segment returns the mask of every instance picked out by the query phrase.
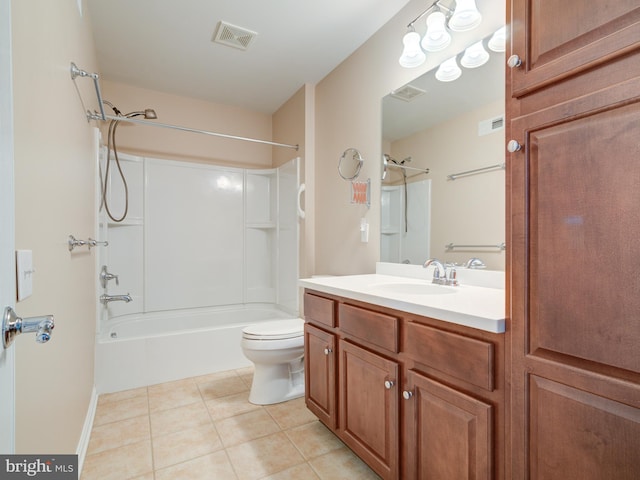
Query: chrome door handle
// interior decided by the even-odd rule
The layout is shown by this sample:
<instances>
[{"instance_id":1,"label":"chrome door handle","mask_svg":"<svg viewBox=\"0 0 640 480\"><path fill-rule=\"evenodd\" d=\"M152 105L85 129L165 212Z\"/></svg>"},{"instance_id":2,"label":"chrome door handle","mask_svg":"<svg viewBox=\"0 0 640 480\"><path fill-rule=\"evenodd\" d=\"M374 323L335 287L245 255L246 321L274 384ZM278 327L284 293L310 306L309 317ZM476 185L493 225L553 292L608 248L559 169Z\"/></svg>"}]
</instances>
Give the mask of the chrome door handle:
<instances>
[{"instance_id":1,"label":"chrome door handle","mask_svg":"<svg viewBox=\"0 0 640 480\"><path fill-rule=\"evenodd\" d=\"M405 400L408 400L412 398L413 397L413 393L414 392L405 390L405 391L402 392L402 395Z\"/></svg>"},{"instance_id":2,"label":"chrome door handle","mask_svg":"<svg viewBox=\"0 0 640 480\"><path fill-rule=\"evenodd\" d=\"M395 384L396 383L392 380L386 380L384 383L384 387L388 390L392 388Z\"/></svg>"},{"instance_id":3,"label":"chrome door handle","mask_svg":"<svg viewBox=\"0 0 640 480\"><path fill-rule=\"evenodd\" d=\"M328 354L332 353L332 349L328 347L324 349L324 354L326 355L330 355Z\"/></svg>"},{"instance_id":4,"label":"chrome door handle","mask_svg":"<svg viewBox=\"0 0 640 480\"><path fill-rule=\"evenodd\" d=\"M54 327L54 319L53 315L49 315L36 317L31 317L24 319L18 317L14 310L10 307L6 307L4 311L2 323L3 341L3 345L5 349L9 347L18 334L23 333L36 332L36 341L39 343L45 343L50 340L52 331Z\"/></svg>"}]
</instances>

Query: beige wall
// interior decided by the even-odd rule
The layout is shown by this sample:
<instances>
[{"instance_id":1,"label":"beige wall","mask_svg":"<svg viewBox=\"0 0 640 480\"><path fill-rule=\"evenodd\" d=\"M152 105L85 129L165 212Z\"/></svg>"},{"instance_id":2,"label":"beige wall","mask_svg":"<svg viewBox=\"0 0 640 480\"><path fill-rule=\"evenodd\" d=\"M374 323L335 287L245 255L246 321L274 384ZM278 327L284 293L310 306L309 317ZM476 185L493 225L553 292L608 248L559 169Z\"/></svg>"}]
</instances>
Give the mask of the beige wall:
<instances>
[{"instance_id":1,"label":"beige wall","mask_svg":"<svg viewBox=\"0 0 640 480\"><path fill-rule=\"evenodd\" d=\"M16 451L27 453L75 453L89 405L93 386L94 337L95 325L94 251L69 252L66 241L69 234L85 239L94 233L94 166L92 126L87 122L78 95L70 78L69 62L73 61L87 71L97 71L89 19L80 17L76 0L18 0L12 2L13 73L15 137L16 248L33 250L35 273L32 297L16 304L17 313L24 317L54 313L56 325L50 343L37 345L33 333L16 338ZM84 96L89 97L93 88L89 79L78 81Z\"/></svg>"},{"instance_id":2,"label":"beige wall","mask_svg":"<svg viewBox=\"0 0 640 480\"><path fill-rule=\"evenodd\" d=\"M151 108L155 109L158 116L157 122L237 136L247 137L270 141L272 136L272 120L270 115L237 107L208 102L202 100L111 82L103 79L101 82L104 99L109 101L124 113ZM272 162L272 148L268 145L149 126L126 124L122 121L117 128L116 140L119 151L151 156L160 158L183 159L193 161L204 161L239 166L270 167ZM106 114L115 114L107 106Z\"/></svg>"},{"instance_id":3,"label":"beige wall","mask_svg":"<svg viewBox=\"0 0 640 480\"><path fill-rule=\"evenodd\" d=\"M316 86L316 151L315 165L316 187L316 207L315 273L350 274L372 272L379 257L381 146L381 100L386 94L431 69L456 52L460 51L470 43L466 34L455 34L448 50L428 55L426 64L414 69L405 69L399 66L398 59L402 49L402 39L408 23L425 10L425 1L417 0L411 2L352 55ZM339 177L336 164L342 152L349 147L359 148L366 161L358 180L372 178L372 209L350 204L348 183ZM489 2L497 8L483 10L483 23L471 33L481 38L491 33L504 23L504 6L497 2ZM365 217L370 225L369 243L360 243L360 217ZM489 1L478 2L479 8Z\"/></svg>"},{"instance_id":4,"label":"beige wall","mask_svg":"<svg viewBox=\"0 0 640 480\"><path fill-rule=\"evenodd\" d=\"M444 246L450 243L482 245L495 245L505 241L505 170L495 170L471 176L461 177L453 181L448 180L446 175L504 163L504 129L484 136L478 136L478 122L503 115L505 102L501 100L484 106L431 128L392 143L390 149L392 157L400 159L412 156L411 166L417 168L429 168L430 172L427 178L431 179L431 256L447 262L463 263L472 257L480 257L490 269L505 270L505 252L497 249L457 249L448 252ZM388 179L398 179L397 170L390 169ZM419 175L409 180L423 180L425 176Z\"/></svg>"}]
</instances>

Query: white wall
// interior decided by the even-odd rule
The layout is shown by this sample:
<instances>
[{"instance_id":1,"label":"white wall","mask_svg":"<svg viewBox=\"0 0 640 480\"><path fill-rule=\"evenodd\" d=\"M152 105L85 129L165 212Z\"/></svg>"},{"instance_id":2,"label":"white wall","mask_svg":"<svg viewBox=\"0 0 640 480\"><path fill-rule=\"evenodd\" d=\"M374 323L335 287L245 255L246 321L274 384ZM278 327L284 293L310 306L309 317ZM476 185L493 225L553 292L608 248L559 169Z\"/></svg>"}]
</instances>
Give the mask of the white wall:
<instances>
[{"instance_id":1,"label":"white wall","mask_svg":"<svg viewBox=\"0 0 640 480\"><path fill-rule=\"evenodd\" d=\"M96 71L96 64L89 18L80 16L76 0L20 0L12 2L15 145L16 249L33 249L35 273L32 297L16 304L17 313L24 317L54 313L56 323L51 340L46 345L36 344L33 334L16 338L16 451L27 453L75 453L90 402L93 385L95 315L94 260L95 250L90 253L85 249L70 254L67 247L67 237L71 234L84 239L94 234L94 166L92 125L87 122L78 94L70 77L70 62L74 61L84 70ZM93 88L89 79L78 81L84 96L89 99Z\"/></svg>"}]
</instances>

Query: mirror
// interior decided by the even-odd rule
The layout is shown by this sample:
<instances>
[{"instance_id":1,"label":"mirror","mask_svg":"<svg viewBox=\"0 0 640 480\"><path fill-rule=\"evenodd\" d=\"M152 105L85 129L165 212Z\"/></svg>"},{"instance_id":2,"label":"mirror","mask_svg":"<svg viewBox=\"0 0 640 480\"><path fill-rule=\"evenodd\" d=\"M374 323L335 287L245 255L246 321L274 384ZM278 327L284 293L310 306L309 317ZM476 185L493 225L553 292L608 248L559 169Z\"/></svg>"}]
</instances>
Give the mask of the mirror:
<instances>
[{"instance_id":1,"label":"mirror","mask_svg":"<svg viewBox=\"0 0 640 480\"><path fill-rule=\"evenodd\" d=\"M360 172L363 162L362 154L356 148L348 148L343 153L340 158L338 165L338 172L341 177L346 180L353 180L357 178Z\"/></svg>"},{"instance_id":2,"label":"mirror","mask_svg":"<svg viewBox=\"0 0 640 480\"><path fill-rule=\"evenodd\" d=\"M456 81L442 82L435 79L435 68L383 98L382 150L385 173L381 188L381 261L421 264L428 258L434 257L444 262L463 264L473 257L479 257L490 270L505 270L505 210L504 67L505 55L488 49L490 60L478 68L462 68L462 74ZM459 64L462 52L456 56ZM484 40L485 48L490 36Z\"/></svg>"}]
</instances>

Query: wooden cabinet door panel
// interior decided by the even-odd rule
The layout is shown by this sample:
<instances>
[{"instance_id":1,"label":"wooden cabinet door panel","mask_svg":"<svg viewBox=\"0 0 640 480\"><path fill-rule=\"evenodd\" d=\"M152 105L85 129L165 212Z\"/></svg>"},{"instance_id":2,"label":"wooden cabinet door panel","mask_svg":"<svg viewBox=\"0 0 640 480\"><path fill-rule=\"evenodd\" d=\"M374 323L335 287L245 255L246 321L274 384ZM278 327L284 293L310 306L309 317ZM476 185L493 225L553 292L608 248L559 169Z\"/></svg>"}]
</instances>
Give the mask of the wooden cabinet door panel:
<instances>
[{"instance_id":1,"label":"wooden cabinet door panel","mask_svg":"<svg viewBox=\"0 0 640 480\"><path fill-rule=\"evenodd\" d=\"M550 83L573 76L640 47L640 6L636 0L618 0L610 2L587 0L573 0L569 2L565 0L512 0L512 53L520 56L523 61L522 66L512 69L512 96L519 97L538 89Z\"/></svg>"},{"instance_id":2,"label":"wooden cabinet door panel","mask_svg":"<svg viewBox=\"0 0 640 480\"><path fill-rule=\"evenodd\" d=\"M399 435L398 392L397 388L398 378L398 364L340 339L340 428L343 440L380 475L386 479L399 478ZM387 380L393 382L393 386L389 388L384 387Z\"/></svg>"},{"instance_id":3,"label":"wooden cabinet door panel","mask_svg":"<svg viewBox=\"0 0 640 480\"><path fill-rule=\"evenodd\" d=\"M335 336L306 323L305 328L305 400L308 407L320 420L332 429L337 428L336 393L336 374L335 357L336 353Z\"/></svg>"},{"instance_id":4,"label":"wooden cabinet door panel","mask_svg":"<svg viewBox=\"0 0 640 480\"><path fill-rule=\"evenodd\" d=\"M431 480L445 479L450 480L490 480L493 474L493 437L492 432L493 410L492 406L417 373L409 370L407 377L408 388L414 395L405 401L408 436L406 457L411 464L408 469L410 479Z\"/></svg>"},{"instance_id":5,"label":"wooden cabinet door panel","mask_svg":"<svg viewBox=\"0 0 640 480\"><path fill-rule=\"evenodd\" d=\"M627 480L637 479L640 472L640 409L547 379L532 375L529 380L530 400L529 410L530 479L559 480L573 479L588 480L606 479Z\"/></svg>"}]
</instances>

